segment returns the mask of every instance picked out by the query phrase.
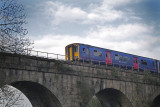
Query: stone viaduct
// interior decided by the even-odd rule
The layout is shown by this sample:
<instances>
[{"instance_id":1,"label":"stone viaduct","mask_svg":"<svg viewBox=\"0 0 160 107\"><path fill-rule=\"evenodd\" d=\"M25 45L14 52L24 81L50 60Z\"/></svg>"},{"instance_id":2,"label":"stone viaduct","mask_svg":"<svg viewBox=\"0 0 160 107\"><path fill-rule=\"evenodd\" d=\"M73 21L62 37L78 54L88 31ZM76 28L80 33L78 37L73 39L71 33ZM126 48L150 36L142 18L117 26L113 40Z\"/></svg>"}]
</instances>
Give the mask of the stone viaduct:
<instances>
[{"instance_id":1,"label":"stone viaduct","mask_svg":"<svg viewBox=\"0 0 160 107\"><path fill-rule=\"evenodd\" d=\"M141 73L134 71L117 68L104 66L105 65L93 65L89 63L84 64L80 63L62 61L32 56L28 56L15 54L4 53L0 53L0 87L6 84L10 84L24 93L28 98L33 106L34 107L87 107L87 104L96 96L103 106L104 107L160 107L160 79L158 76L152 75L148 73Z\"/></svg>"}]
</instances>

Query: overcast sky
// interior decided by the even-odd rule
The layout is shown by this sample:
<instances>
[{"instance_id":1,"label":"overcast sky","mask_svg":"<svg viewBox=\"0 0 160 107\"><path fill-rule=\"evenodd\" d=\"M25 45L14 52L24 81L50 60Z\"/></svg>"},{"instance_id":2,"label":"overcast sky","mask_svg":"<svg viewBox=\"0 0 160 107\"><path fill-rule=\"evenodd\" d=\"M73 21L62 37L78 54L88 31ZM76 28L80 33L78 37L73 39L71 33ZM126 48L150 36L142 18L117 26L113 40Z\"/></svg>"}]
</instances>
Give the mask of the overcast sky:
<instances>
[{"instance_id":1,"label":"overcast sky","mask_svg":"<svg viewBox=\"0 0 160 107\"><path fill-rule=\"evenodd\" d=\"M64 54L64 49L67 44L76 43L82 43L100 47L119 51L134 54L152 58L160 59L160 0L18 0L24 5L27 15L27 19L28 24L25 26L28 30L28 36L34 40L34 44L35 50L45 51L55 53Z\"/></svg>"}]
</instances>

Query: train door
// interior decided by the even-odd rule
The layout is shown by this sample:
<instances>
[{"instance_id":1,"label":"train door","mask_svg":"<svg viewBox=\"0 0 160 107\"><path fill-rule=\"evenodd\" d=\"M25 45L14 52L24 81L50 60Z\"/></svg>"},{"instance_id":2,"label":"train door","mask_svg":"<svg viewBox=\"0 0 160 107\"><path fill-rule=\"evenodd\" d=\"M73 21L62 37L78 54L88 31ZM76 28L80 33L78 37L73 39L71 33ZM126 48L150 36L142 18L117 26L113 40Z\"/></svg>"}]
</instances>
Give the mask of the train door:
<instances>
[{"instance_id":1,"label":"train door","mask_svg":"<svg viewBox=\"0 0 160 107\"><path fill-rule=\"evenodd\" d=\"M111 52L105 52L106 56L106 62L108 65L112 65Z\"/></svg>"},{"instance_id":2,"label":"train door","mask_svg":"<svg viewBox=\"0 0 160 107\"><path fill-rule=\"evenodd\" d=\"M72 47L69 47L69 60L72 60Z\"/></svg>"},{"instance_id":3,"label":"train door","mask_svg":"<svg viewBox=\"0 0 160 107\"><path fill-rule=\"evenodd\" d=\"M134 69L138 70L139 68L138 62L138 58L137 57L133 57L133 59Z\"/></svg>"},{"instance_id":4,"label":"train door","mask_svg":"<svg viewBox=\"0 0 160 107\"><path fill-rule=\"evenodd\" d=\"M73 46L74 50L74 58L73 56L74 60L79 60L79 45L78 44L74 44L74 48Z\"/></svg>"}]
</instances>

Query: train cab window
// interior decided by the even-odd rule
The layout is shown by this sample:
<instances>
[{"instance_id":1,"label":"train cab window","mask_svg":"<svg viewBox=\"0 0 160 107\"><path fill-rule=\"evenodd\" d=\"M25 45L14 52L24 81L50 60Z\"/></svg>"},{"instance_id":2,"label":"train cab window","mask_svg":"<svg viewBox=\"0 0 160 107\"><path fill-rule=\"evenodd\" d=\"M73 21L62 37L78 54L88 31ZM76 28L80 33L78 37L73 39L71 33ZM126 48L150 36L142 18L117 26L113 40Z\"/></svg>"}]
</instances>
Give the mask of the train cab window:
<instances>
[{"instance_id":1,"label":"train cab window","mask_svg":"<svg viewBox=\"0 0 160 107\"><path fill-rule=\"evenodd\" d=\"M83 52L85 53L85 48L83 48Z\"/></svg>"},{"instance_id":2,"label":"train cab window","mask_svg":"<svg viewBox=\"0 0 160 107\"><path fill-rule=\"evenodd\" d=\"M66 49L66 53L68 56L68 46Z\"/></svg>"},{"instance_id":3,"label":"train cab window","mask_svg":"<svg viewBox=\"0 0 160 107\"><path fill-rule=\"evenodd\" d=\"M107 52L106 54L106 59L107 57Z\"/></svg>"},{"instance_id":4,"label":"train cab window","mask_svg":"<svg viewBox=\"0 0 160 107\"><path fill-rule=\"evenodd\" d=\"M147 65L147 61L145 60L141 60L141 64L146 65Z\"/></svg>"},{"instance_id":5,"label":"train cab window","mask_svg":"<svg viewBox=\"0 0 160 107\"><path fill-rule=\"evenodd\" d=\"M79 46L75 45L75 52L78 52L78 47Z\"/></svg>"},{"instance_id":6,"label":"train cab window","mask_svg":"<svg viewBox=\"0 0 160 107\"><path fill-rule=\"evenodd\" d=\"M152 62L152 66L154 67L154 62Z\"/></svg>"}]
</instances>

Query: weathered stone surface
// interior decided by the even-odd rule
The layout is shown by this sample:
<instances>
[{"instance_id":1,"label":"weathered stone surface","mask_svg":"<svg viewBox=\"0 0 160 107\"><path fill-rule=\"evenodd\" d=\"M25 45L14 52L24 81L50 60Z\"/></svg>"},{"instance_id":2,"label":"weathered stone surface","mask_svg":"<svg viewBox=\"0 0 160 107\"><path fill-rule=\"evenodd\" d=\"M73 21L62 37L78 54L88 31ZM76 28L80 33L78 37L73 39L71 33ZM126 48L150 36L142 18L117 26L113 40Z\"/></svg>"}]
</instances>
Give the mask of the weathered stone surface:
<instances>
[{"instance_id":1,"label":"weathered stone surface","mask_svg":"<svg viewBox=\"0 0 160 107\"><path fill-rule=\"evenodd\" d=\"M10 84L19 89L29 98L34 107L52 107L53 105L56 107L85 107L88 102L92 96L96 95L101 102L102 102L103 106L116 107L149 107L152 105L155 105L153 107L159 107L154 104L157 104L158 98L160 101L160 89L159 78L157 77L151 78L154 80L147 80L146 82L145 76L141 73L136 73L132 71L126 71L122 69L118 69L116 68L96 65L86 64L88 65L82 65L81 63L77 63L58 61L49 59L12 54L0 53L0 87L6 84Z\"/></svg>"}]
</instances>

